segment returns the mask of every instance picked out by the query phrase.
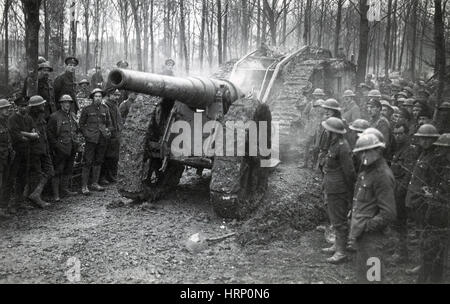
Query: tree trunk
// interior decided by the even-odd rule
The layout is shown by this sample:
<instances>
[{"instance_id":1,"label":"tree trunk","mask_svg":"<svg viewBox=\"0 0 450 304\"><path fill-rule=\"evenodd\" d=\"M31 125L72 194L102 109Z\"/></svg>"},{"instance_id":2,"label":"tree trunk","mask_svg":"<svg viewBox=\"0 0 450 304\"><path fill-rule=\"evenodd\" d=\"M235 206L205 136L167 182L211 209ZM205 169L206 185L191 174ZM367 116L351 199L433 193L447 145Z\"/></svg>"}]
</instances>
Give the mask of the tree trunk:
<instances>
[{"instance_id":1,"label":"tree trunk","mask_svg":"<svg viewBox=\"0 0 450 304\"><path fill-rule=\"evenodd\" d=\"M446 63L445 33L444 29L444 25L442 4L442 0L435 0L434 3L435 7L434 22L434 29L435 51L435 71L438 76L439 84L437 94L437 98L439 104L440 102L441 104L445 85ZM437 110L439 105L437 105L434 115L434 120L436 120L437 114Z\"/></svg>"},{"instance_id":2,"label":"tree trunk","mask_svg":"<svg viewBox=\"0 0 450 304\"><path fill-rule=\"evenodd\" d=\"M95 0L95 9L94 22L95 36L94 55L94 61L96 67L98 65L99 43L99 39L100 19L100 0Z\"/></svg>"},{"instance_id":3,"label":"tree trunk","mask_svg":"<svg viewBox=\"0 0 450 304\"><path fill-rule=\"evenodd\" d=\"M185 71L188 76L189 74L189 56L187 50L186 40L185 31L186 31L185 26L185 15L184 0L180 0L180 38L182 54L180 54L180 59L184 57L184 61Z\"/></svg>"},{"instance_id":4,"label":"tree trunk","mask_svg":"<svg viewBox=\"0 0 450 304\"><path fill-rule=\"evenodd\" d=\"M39 30L40 26L39 15L39 11L41 3L41 0L22 0L22 4L25 22L25 45L26 51L27 71L33 71L29 75L30 77L28 78L26 95L31 96L36 95L38 91L37 88L37 70L38 66L37 62L38 58L39 38Z\"/></svg>"},{"instance_id":5,"label":"tree trunk","mask_svg":"<svg viewBox=\"0 0 450 304\"><path fill-rule=\"evenodd\" d=\"M413 5L412 26L412 39L409 41L413 42L411 44L411 56L410 61L411 59L410 66L411 80L415 82L416 74L416 51L417 31L417 27L418 11L417 13L418 7L418 1L413 1Z\"/></svg>"},{"instance_id":6,"label":"tree trunk","mask_svg":"<svg viewBox=\"0 0 450 304\"><path fill-rule=\"evenodd\" d=\"M304 45L308 45L310 44L311 34L311 12L312 0L307 0L305 9L304 20L304 24L303 43Z\"/></svg>"},{"instance_id":7,"label":"tree trunk","mask_svg":"<svg viewBox=\"0 0 450 304\"><path fill-rule=\"evenodd\" d=\"M8 36L9 30L9 21L8 16L9 8L11 3L10 0L6 0L4 7L3 17L5 30L4 39L4 49L5 47L4 56L4 69L5 67L4 73L5 85L7 86L9 82L9 34Z\"/></svg>"},{"instance_id":8,"label":"tree trunk","mask_svg":"<svg viewBox=\"0 0 450 304\"><path fill-rule=\"evenodd\" d=\"M207 15L207 0L202 0L202 16L201 23L200 40L199 57L200 65L200 69L203 69L203 65L205 48L205 31Z\"/></svg>"},{"instance_id":9,"label":"tree trunk","mask_svg":"<svg viewBox=\"0 0 450 304\"><path fill-rule=\"evenodd\" d=\"M144 71L148 72L148 66L149 46L149 2L147 1L143 1L142 4L143 25L143 33L144 37L143 42L144 42L143 51L143 67Z\"/></svg>"},{"instance_id":10,"label":"tree trunk","mask_svg":"<svg viewBox=\"0 0 450 304\"><path fill-rule=\"evenodd\" d=\"M389 77L389 61L391 38L391 22L392 4L392 0L388 0L387 24L386 29L386 33L384 43L385 56L384 57L384 74L386 79L390 78Z\"/></svg>"},{"instance_id":11,"label":"tree trunk","mask_svg":"<svg viewBox=\"0 0 450 304\"><path fill-rule=\"evenodd\" d=\"M241 0L242 25L241 27L242 35L241 45L242 47L242 54L246 54L248 51L248 42L249 38L248 34L249 28L249 19L250 19L248 10L247 3L248 0Z\"/></svg>"},{"instance_id":12,"label":"tree trunk","mask_svg":"<svg viewBox=\"0 0 450 304\"><path fill-rule=\"evenodd\" d=\"M77 2L73 1L72 2L70 5L70 20L71 40L71 49L70 51L72 56L76 56L76 43L77 37L76 24L75 13L76 7L76 3ZM46 4L47 3L44 3L44 9L46 5ZM45 0L45 2L47 1L48 0Z\"/></svg>"},{"instance_id":13,"label":"tree trunk","mask_svg":"<svg viewBox=\"0 0 450 304\"><path fill-rule=\"evenodd\" d=\"M321 8L320 21L318 31L318 46L321 47L322 47L323 35L324 21L324 17L325 1L323 0L321 0Z\"/></svg>"},{"instance_id":14,"label":"tree trunk","mask_svg":"<svg viewBox=\"0 0 450 304\"><path fill-rule=\"evenodd\" d=\"M90 44L89 21L89 16L90 0L85 0L84 5L84 24L85 28L86 44L85 64L85 74L87 75L89 67Z\"/></svg>"},{"instance_id":15,"label":"tree trunk","mask_svg":"<svg viewBox=\"0 0 450 304\"><path fill-rule=\"evenodd\" d=\"M261 25L262 27L261 20L261 0L257 0L257 28L256 43L258 48L261 44Z\"/></svg>"},{"instance_id":16,"label":"tree trunk","mask_svg":"<svg viewBox=\"0 0 450 304\"><path fill-rule=\"evenodd\" d=\"M286 42L287 21L287 13L288 9L287 0L283 0L283 13L282 30L282 40L281 42L282 46L285 46Z\"/></svg>"},{"instance_id":17,"label":"tree trunk","mask_svg":"<svg viewBox=\"0 0 450 304\"><path fill-rule=\"evenodd\" d=\"M338 0L337 15L335 33L334 53L335 58L337 56L339 48L339 43L341 27L342 12L342 8L344 0ZM392 0L388 0L390 1Z\"/></svg>"},{"instance_id":18,"label":"tree trunk","mask_svg":"<svg viewBox=\"0 0 450 304\"><path fill-rule=\"evenodd\" d=\"M398 69L401 73L401 69L403 60L403 56L406 39L406 37L408 26L407 27L409 17L411 10L412 4L409 4L407 11L405 15L404 30L402 39L401 46L398 63Z\"/></svg>"},{"instance_id":19,"label":"tree trunk","mask_svg":"<svg viewBox=\"0 0 450 304\"><path fill-rule=\"evenodd\" d=\"M141 38L141 32L142 28L140 14L140 7L141 5L140 0L130 0L130 2L133 14L134 20L135 29L136 41L136 51L137 61L138 67L136 68L140 71L144 70L143 69L142 55Z\"/></svg>"},{"instance_id":20,"label":"tree trunk","mask_svg":"<svg viewBox=\"0 0 450 304\"><path fill-rule=\"evenodd\" d=\"M222 42L223 44L222 37L222 15L221 0L217 0L217 29L218 49L218 64L221 65L223 61L223 55Z\"/></svg>"},{"instance_id":21,"label":"tree trunk","mask_svg":"<svg viewBox=\"0 0 450 304\"><path fill-rule=\"evenodd\" d=\"M151 72L154 73L155 71L155 50L154 31L154 24L153 26L154 20L154 0L151 0L150 7L150 34L151 54Z\"/></svg>"},{"instance_id":22,"label":"tree trunk","mask_svg":"<svg viewBox=\"0 0 450 304\"><path fill-rule=\"evenodd\" d=\"M357 68L357 74L356 78L358 83L361 83L365 81L366 69L367 61L369 30L369 23L367 18L367 14L369 7L367 4L367 0L359 0L360 21L359 40L359 48Z\"/></svg>"},{"instance_id":23,"label":"tree trunk","mask_svg":"<svg viewBox=\"0 0 450 304\"><path fill-rule=\"evenodd\" d=\"M48 0L44 0L43 4L44 8L44 41L45 57L48 61L49 59L49 50L50 30L50 26L48 8ZM8 2L10 0L6 0L8 4Z\"/></svg>"},{"instance_id":24,"label":"tree trunk","mask_svg":"<svg viewBox=\"0 0 450 304\"><path fill-rule=\"evenodd\" d=\"M229 4L229 0L225 0L225 5L224 24L223 43L223 61L226 62L227 60L227 56L228 36L228 22Z\"/></svg>"},{"instance_id":25,"label":"tree trunk","mask_svg":"<svg viewBox=\"0 0 450 304\"><path fill-rule=\"evenodd\" d=\"M424 8L423 12L422 29L420 42L419 53L419 75L423 74L422 73L423 65L423 46L425 38L426 31L428 18L428 13L427 15L428 9L428 0L425 0Z\"/></svg>"}]
</instances>

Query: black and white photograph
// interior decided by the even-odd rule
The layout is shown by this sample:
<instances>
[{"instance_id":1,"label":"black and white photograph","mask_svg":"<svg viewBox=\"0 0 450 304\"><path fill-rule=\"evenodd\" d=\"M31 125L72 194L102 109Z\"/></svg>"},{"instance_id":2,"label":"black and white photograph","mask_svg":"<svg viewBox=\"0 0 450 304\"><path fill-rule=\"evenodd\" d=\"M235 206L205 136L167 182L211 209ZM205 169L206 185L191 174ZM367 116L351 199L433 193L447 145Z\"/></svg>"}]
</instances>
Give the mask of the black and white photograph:
<instances>
[{"instance_id":1,"label":"black and white photograph","mask_svg":"<svg viewBox=\"0 0 450 304\"><path fill-rule=\"evenodd\" d=\"M175 286L166 302L277 301L276 285L363 284L450 284L450 0L0 0L0 284L143 284Z\"/></svg>"}]
</instances>

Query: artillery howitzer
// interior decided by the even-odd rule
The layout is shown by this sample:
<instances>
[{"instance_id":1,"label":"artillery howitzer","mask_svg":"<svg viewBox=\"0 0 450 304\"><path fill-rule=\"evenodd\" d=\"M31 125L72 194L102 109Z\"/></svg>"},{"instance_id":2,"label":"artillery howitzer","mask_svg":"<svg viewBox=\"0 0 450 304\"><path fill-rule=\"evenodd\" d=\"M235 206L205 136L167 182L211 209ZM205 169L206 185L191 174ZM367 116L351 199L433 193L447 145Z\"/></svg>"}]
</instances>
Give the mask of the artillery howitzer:
<instances>
[{"instance_id":1,"label":"artillery howitzer","mask_svg":"<svg viewBox=\"0 0 450 304\"><path fill-rule=\"evenodd\" d=\"M120 69L114 69L109 75L109 81L113 87L151 96L156 102L137 101L132 107L124 125L119 163L118 184L119 191L123 196L134 199L144 199L156 200L169 191L178 184L185 167L189 166L201 170L205 168L211 169L210 197L215 211L220 216L232 218L243 218L258 205L267 187L267 169L260 165L264 157L259 154L250 154L252 149L249 138L251 135L259 137L261 132L266 132L268 149L270 148L271 130L271 115L268 107L252 97L244 97L241 91L230 81L196 77L180 78ZM257 134L251 134L248 129L240 135L239 131L232 130L233 138L227 137L227 122L246 123L255 121L257 128ZM259 126L258 122L266 122L269 127L263 130ZM227 148L234 151L234 156L226 152ZM237 156L235 152L243 150L243 154ZM178 134L181 126L183 132Z\"/></svg>"}]
</instances>

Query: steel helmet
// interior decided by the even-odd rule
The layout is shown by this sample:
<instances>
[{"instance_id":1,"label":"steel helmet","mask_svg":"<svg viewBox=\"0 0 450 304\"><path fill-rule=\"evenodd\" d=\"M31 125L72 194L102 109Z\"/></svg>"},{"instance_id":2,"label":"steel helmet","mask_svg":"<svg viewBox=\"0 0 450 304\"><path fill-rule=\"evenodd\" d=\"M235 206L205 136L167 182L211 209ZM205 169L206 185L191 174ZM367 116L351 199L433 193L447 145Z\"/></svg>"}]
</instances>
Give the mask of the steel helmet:
<instances>
[{"instance_id":1,"label":"steel helmet","mask_svg":"<svg viewBox=\"0 0 450 304\"><path fill-rule=\"evenodd\" d=\"M405 106L412 107L414 105L415 99L411 98L406 99L404 100L402 105Z\"/></svg>"},{"instance_id":2,"label":"steel helmet","mask_svg":"<svg viewBox=\"0 0 450 304\"><path fill-rule=\"evenodd\" d=\"M70 57L66 57L64 61L66 65L70 64L74 64L76 66L80 65L79 64L79 60L77 58L73 56L68 56Z\"/></svg>"},{"instance_id":3,"label":"steel helmet","mask_svg":"<svg viewBox=\"0 0 450 304\"><path fill-rule=\"evenodd\" d=\"M352 90L346 90L343 95L343 97L352 97L356 96Z\"/></svg>"},{"instance_id":4,"label":"steel helmet","mask_svg":"<svg viewBox=\"0 0 450 304\"><path fill-rule=\"evenodd\" d=\"M361 134L357 135L360 136L364 134L371 134L376 136L380 142L385 142L384 136L378 129L371 127L364 130Z\"/></svg>"},{"instance_id":5,"label":"steel helmet","mask_svg":"<svg viewBox=\"0 0 450 304\"><path fill-rule=\"evenodd\" d=\"M338 134L344 134L347 132L345 128L344 122L340 119L335 117L331 117L324 121L320 124L327 130Z\"/></svg>"},{"instance_id":6,"label":"steel helmet","mask_svg":"<svg viewBox=\"0 0 450 304\"><path fill-rule=\"evenodd\" d=\"M408 86L407 86L402 89L412 95L414 95L414 92L412 88Z\"/></svg>"},{"instance_id":7,"label":"steel helmet","mask_svg":"<svg viewBox=\"0 0 450 304\"><path fill-rule=\"evenodd\" d=\"M440 135L437 130L436 127L430 124L424 124L418 129L417 133L414 134L414 136L419 137L428 137L432 138L439 137Z\"/></svg>"},{"instance_id":8,"label":"steel helmet","mask_svg":"<svg viewBox=\"0 0 450 304\"><path fill-rule=\"evenodd\" d=\"M335 110L337 111L341 111L341 109L339 103L336 99L330 98L331 99L327 99L321 106L322 108Z\"/></svg>"},{"instance_id":9,"label":"steel helmet","mask_svg":"<svg viewBox=\"0 0 450 304\"><path fill-rule=\"evenodd\" d=\"M0 99L0 109L2 108L9 107L11 106L10 102L6 99Z\"/></svg>"},{"instance_id":10,"label":"steel helmet","mask_svg":"<svg viewBox=\"0 0 450 304\"><path fill-rule=\"evenodd\" d=\"M394 112L394 114L400 114L400 110L399 107L395 106L392 106L392 108Z\"/></svg>"},{"instance_id":11,"label":"steel helmet","mask_svg":"<svg viewBox=\"0 0 450 304\"><path fill-rule=\"evenodd\" d=\"M362 132L368 128L370 127L370 123L366 120L362 119L357 119L353 121L349 127L350 129L358 132Z\"/></svg>"},{"instance_id":12,"label":"steel helmet","mask_svg":"<svg viewBox=\"0 0 450 304\"><path fill-rule=\"evenodd\" d=\"M91 92L90 97L92 100L94 96L96 93L101 93L103 98L104 96L105 98L106 94L103 90L99 88L96 88Z\"/></svg>"},{"instance_id":13,"label":"steel helmet","mask_svg":"<svg viewBox=\"0 0 450 304\"><path fill-rule=\"evenodd\" d=\"M376 90L372 90L368 93L368 97L375 98L380 98L382 97L380 91L375 89Z\"/></svg>"},{"instance_id":14,"label":"steel helmet","mask_svg":"<svg viewBox=\"0 0 450 304\"><path fill-rule=\"evenodd\" d=\"M47 101L43 99L44 98L38 95L33 95L35 96L30 97L28 106L30 107L37 106L44 104Z\"/></svg>"},{"instance_id":15,"label":"steel helmet","mask_svg":"<svg viewBox=\"0 0 450 304\"><path fill-rule=\"evenodd\" d=\"M387 107L391 110L394 111L393 107L391 106L389 102L385 100L381 100L380 102L382 106L386 106Z\"/></svg>"},{"instance_id":16,"label":"steel helmet","mask_svg":"<svg viewBox=\"0 0 450 304\"><path fill-rule=\"evenodd\" d=\"M446 109L450 109L450 102L446 101L446 102L441 103L439 107L439 110Z\"/></svg>"},{"instance_id":17,"label":"steel helmet","mask_svg":"<svg viewBox=\"0 0 450 304\"><path fill-rule=\"evenodd\" d=\"M47 69L51 72L53 72L53 69L48 62L44 62L38 65L38 71L45 69Z\"/></svg>"},{"instance_id":18,"label":"steel helmet","mask_svg":"<svg viewBox=\"0 0 450 304\"><path fill-rule=\"evenodd\" d=\"M364 134L363 132L356 142L355 147L353 151L355 153L373 149L381 147L381 148L385 148L385 144L379 140L377 136L373 134Z\"/></svg>"},{"instance_id":19,"label":"steel helmet","mask_svg":"<svg viewBox=\"0 0 450 304\"><path fill-rule=\"evenodd\" d=\"M323 90L319 88L317 88L313 91L312 95L315 96L326 96Z\"/></svg>"},{"instance_id":20,"label":"steel helmet","mask_svg":"<svg viewBox=\"0 0 450 304\"><path fill-rule=\"evenodd\" d=\"M38 56L38 62L37 60L38 65L43 63L47 61L45 57L41 56Z\"/></svg>"},{"instance_id":21,"label":"steel helmet","mask_svg":"<svg viewBox=\"0 0 450 304\"><path fill-rule=\"evenodd\" d=\"M450 147L450 133L444 133L438 138L436 142L433 143L433 145L446 147Z\"/></svg>"},{"instance_id":22,"label":"steel helmet","mask_svg":"<svg viewBox=\"0 0 450 304\"><path fill-rule=\"evenodd\" d=\"M59 100L60 103L61 101L61 103L66 101L73 102L73 100L71 96L66 94L64 95L62 95Z\"/></svg>"},{"instance_id":23,"label":"steel helmet","mask_svg":"<svg viewBox=\"0 0 450 304\"><path fill-rule=\"evenodd\" d=\"M317 100L313 102L313 106L315 107L319 107L322 106L325 101L322 99L317 99Z\"/></svg>"},{"instance_id":24,"label":"steel helmet","mask_svg":"<svg viewBox=\"0 0 450 304\"><path fill-rule=\"evenodd\" d=\"M402 91L401 91L396 94L394 95L397 96L404 96L402 97L407 98L408 97L406 93Z\"/></svg>"},{"instance_id":25,"label":"steel helmet","mask_svg":"<svg viewBox=\"0 0 450 304\"><path fill-rule=\"evenodd\" d=\"M86 84L90 85L89 84L89 81L86 79L82 79L79 83L79 85Z\"/></svg>"}]
</instances>

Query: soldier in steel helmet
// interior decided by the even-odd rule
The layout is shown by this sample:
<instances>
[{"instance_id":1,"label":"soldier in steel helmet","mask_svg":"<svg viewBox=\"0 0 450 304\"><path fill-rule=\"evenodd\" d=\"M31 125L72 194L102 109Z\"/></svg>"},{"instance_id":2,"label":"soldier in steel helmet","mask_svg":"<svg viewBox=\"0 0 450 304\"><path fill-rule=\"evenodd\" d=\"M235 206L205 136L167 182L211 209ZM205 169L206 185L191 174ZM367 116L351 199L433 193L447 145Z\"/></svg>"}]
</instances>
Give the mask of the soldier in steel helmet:
<instances>
[{"instance_id":1,"label":"soldier in steel helmet","mask_svg":"<svg viewBox=\"0 0 450 304\"><path fill-rule=\"evenodd\" d=\"M450 215L450 147L450 132L440 136L433 144L435 148L434 156L424 172L425 177L428 182L428 187L424 189L424 203L425 207L423 231L421 235L420 246L421 267L418 278L418 283L440 283L443 281L448 250L449 243Z\"/></svg>"},{"instance_id":2,"label":"soldier in steel helmet","mask_svg":"<svg viewBox=\"0 0 450 304\"><path fill-rule=\"evenodd\" d=\"M43 115L47 122L50 116L50 115L56 111L55 95L52 78L51 80L50 75L53 71L53 69L47 61L43 63L39 64L38 71L38 95L42 97L47 101L44 105L45 114Z\"/></svg>"},{"instance_id":3,"label":"soldier in steel helmet","mask_svg":"<svg viewBox=\"0 0 450 304\"><path fill-rule=\"evenodd\" d=\"M385 234L385 229L396 219L396 210L394 192L395 180L392 172L383 156L383 151L385 144L379 140L375 134L363 133L358 139L353 151L360 159L362 167L359 173L355 187L351 217L351 224L349 237L351 242L355 244L357 252L356 261L356 277L358 283L370 283L383 282L385 273L384 269L386 262L385 252L384 248L387 242L387 238ZM378 281L378 277L370 277L369 268L373 266L373 262L380 266L378 270L380 275ZM376 257L376 261L372 260Z\"/></svg>"},{"instance_id":4,"label":"soldier in steel helmet","mask_svg":"<svg viewBox=\"0 0 450 304\"><path fill-rule=\"evenodd\" d=\"M406 121L398 124L394 127L393 134L396 143L391 164L392 171L396 180L395 191L395 195L397 211L397 219L395 227L398 234L398 244L394 257L394 261L399 262L406 262L409 258L407 246L407 236L408 232L407 227L407 215L405 201L408 186L415 163L419 155L419 150L416 146L412 144L409 135L409 127Z\"/></svg>"},{"instance_id":5,"label":"soldier in steel helmet","mask_svg":"<svg viewBox=\"0 0 450 304\"><path fill-rule=\"evenodd\" d=\"M9 130L8 125L8 120L10 112L11 105L9 101L5 99L0 99L0 218L6 215L5 209L7 209L10 197L10 191L7 186L8 181L9 177L10 167L11 163L14 158L14 151L12 148L12 144Z\"/></svg>"},{"instance_id":6,"label":"soldier in steel helmet","mask_svg":"<svg viewBox=\"0 0 450 304\"><path fill-rule=\"evenodd\" d=\"M440 135L432 124L425 124L419 128L415 135L417 144L421 149L421 153L415 164L408 187L405 203L408 210L408 214L414 219L416 226L416 234L419 235L422 228L423 230L424 220L424 216L426 208L425 202L426 198L426 193L425 189L429 187L426 173L433 160L435 157L436 146L432 144L438 139ZM410 274L414 274L420 272L420 267L415 267L406 271Z\"/></svg>"},{"instance_id":7,"label":"soldier in steel helmet","mask_svg":"<svg viewBox=\"0 0 450 304\"><path fill-rule=\"evenodd\" d=\"M55 202L60 201L61 197L72 196L76 194L70 190L73 167L73 165L79 144L77 137L79 130L74 114L70 110L70 106L73 101L70 95L64 95L59 99L60 106L60 110L52 114L48 123L48 138L53 158L53 163L55 171L55 174L52 179L52 188Z\"/></svg>"},{"instance_id":8,"label":"soldier in steel helmet","mask_svg":"<svg viewBox=\"0 0 450 304\"><path fill-rule=\"evenodd\" d=\"M43 190L46 185L48 180L53 177L54 173L53 163L51 159L47 134L47 123L45 119L45 109L44 104L47 102L41 96L35 95L30 98L29 103L29 113L33 123L33 128L38 134L37 138L31 141L30 150L30 179L29 188L31 193L29 194L28 198L39 207L42 208L49 206L49 204L41 198Z\"/></svg>"},{"instance_id":9,"label":"soldier in steel helmet","mask_svg":"<svg viewBox=\"0 0 450 304\"><path fill-rule=\"evenodd\" d=\"M356 179L356 175L353 163L351 151L349 144L343 136L346 132L346 128L344 122L340 119L335 117L331 117L321 123L328 135L328 148L323 167L323 183L324 195L329 217L336 234L335 243L332 247L323 249L322 252L333 254L326 262L336 264L344 262L347 258L345 251L347 243L348 230L347 219L347 215L350 208L354 184Z\"/></svg>"}]
</instances>

